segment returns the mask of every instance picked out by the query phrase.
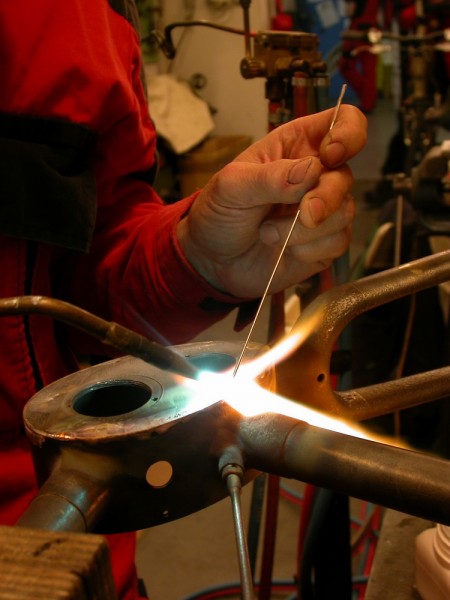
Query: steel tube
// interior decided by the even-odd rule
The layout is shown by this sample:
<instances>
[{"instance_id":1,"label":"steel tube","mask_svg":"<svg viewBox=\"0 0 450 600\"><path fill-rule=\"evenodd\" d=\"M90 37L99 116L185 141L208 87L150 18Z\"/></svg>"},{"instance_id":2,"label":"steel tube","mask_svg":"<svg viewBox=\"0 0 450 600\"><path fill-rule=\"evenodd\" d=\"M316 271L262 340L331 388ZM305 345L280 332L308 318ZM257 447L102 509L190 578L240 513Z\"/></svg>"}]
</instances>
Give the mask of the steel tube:
<instances>
[{"instance_id":1,"label":"steel tube","mask_svg":"<svg viewBox=\"0 0 450 600\"><path fill-rule=\"evenodd\" d=\"M247 543L244 531L241 504L240 500L241 496L241 478L235 473L231 473L226 476L226 482L232 505L233 518L236 543L240 574L241 588L241 600L252 600L254 597L253 584Z\"/></svg>"},{"instance_id":2,"label":"steel tube","mask_svg":"<svg viewBox=\"0 0 450 600\"><path fill-rule=\"evenodd\" d=\"M164 369L195 379L198 375L198 371L185 357L174 351L172 347L166 347L143 336L117 323L105 320L87 311L67 302L49 297L35 295L37 296L19 296L0 299L0 317L5 316L27 314L38 314L48 316L81 330L99 339L102 343L110 346L122 353L131 355Z\"/></svg>"},{"instance_id":3,"label":"steel tube","mask_svg":"<svg viewBox=\"0 0 450 600\"><path fill-rule=\"evenodd\" d=\"M266 414L242 422L239 434L246 466L282 476L292 478L426 519L450 526L450 465L448 461L420 453L312 427L294 419L272 414Z\"/></svg>"},{"instance_id":4,"label":"steel tube","mask_svg":"<svg viewBox=\"0 0 450 600\"><path fill-rule=\"evenodd\" d=\"M110 498L114 491L110 481L98 481L87 475L73 470L62 469L54 471L33 500L17 524L24 527L55 531L67 531L83 533L91 531L102 514Z\"/></svg>"},{"instance_id":5,"label":"steel tube","mask_svg":"<svg viewBox=\"0 0 450 600\"><path fill-rule=\"evenodd\" d=\"M360 421L386 414L450 396L450 366L382 383L354 389L349 391L335 393L339 406L333 413L345 418Z\"/></svg>"},{"instance_id":6,"label":"steel tube","mask_svg":"<svg viewBox=\"0 0 450 600\"><path fill-rule=\"evenodd\" d=\"M340 408L332 387L330 377L330 360L334 345L343 329L355 318L368 310L450 280L450 250L425 257L379 273L334 288L322 294L307 306L292 329L291 333L300 336L301 344L295 352L295 358L300 376L296 382L296 398L332 414L339 414Z\"/></svg>"}]
</instances>

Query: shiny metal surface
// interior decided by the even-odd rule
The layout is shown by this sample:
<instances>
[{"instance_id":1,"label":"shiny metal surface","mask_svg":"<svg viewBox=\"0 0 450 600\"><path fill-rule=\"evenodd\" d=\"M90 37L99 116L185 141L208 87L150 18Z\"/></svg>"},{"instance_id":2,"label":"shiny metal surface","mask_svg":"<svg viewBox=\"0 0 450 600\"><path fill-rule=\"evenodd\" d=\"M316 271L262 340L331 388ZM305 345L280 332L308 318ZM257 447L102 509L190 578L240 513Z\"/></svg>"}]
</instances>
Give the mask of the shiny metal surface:
<instances>
[{"instance_id":1,"label":"shiny metal surface","mask_svg":"<svg viewBox=\"0 0 450 600\"><path fill-rule=\"evenodd\" d=\"M113 347L122 354L131 354L159 367L189 377L196 377L198 373L194 367L179 354L171 348L150 340L134 331L114 322L107 321L87 311L69 303L61 300L44 296L33 295L31 296L18 296L6 298L0 298L0 316L28 314L38 314L48 316L81 330L99 339L103 344Z\"/></svg>"},{"instance_id":2,"label":"shiny metal surface","mask_svg":"<svg viewBox=\"0 0 450 600\"><path fill-rule=\"evenodd\" d=\"M182 383L182 378L131 357L124 357L70 375L50 385L35 395L26 406L24 413L25 428L34 446L36 470L43 487L41 493L19 523L26 526L41 526L52 529L88 530L115 532L144 528L170 521L199 510L225 497L228 493L219 473L218 462L223 451L236 440L236 430L240 417L224 402L215 400L199 406L193 391ZM242 345L232 342L213 342L183 345L176 348L197 365L215 370L233 367ZM166 486L154 486L147 474L154 464L163 461L169 463L174 474ZM68 518L59 518L54 511L55 505L67 508ZM261 351L261 345L251 344L248 350L250 358ZM272 376L266 373L261 380L267 384ZM249 470L245 475L246 482L255 475Z\"/></svg>"},{"instance_id":3,"label":"shiny metal surface","mask_svg":"<svg viewBox=\"0 0 450 600\"><path fill-rule=\"evenodd\" d=\"M295 354L295 360L298 367L299 376L295 383L295 399L323 410L332 415L350 418L366 418L393 411L405 407L402 398L393 394L389 386L377 388L377 397L383 403L378 413L374 401L367 400L371 405L364 416L363 405L365 401L362 390L352 409L354 398L348 393L341 395L333 391L330 373L330 361L334 345L340 334L353 319L368 310L450 280L450 251L445 251L348 283L340 285L322 294L307 306L292 329L292 333L300 335L304 340ZM423 402L445 396L450 390L445 384L448 380L446 371L440 372L436 371L430 377L431 384L421 391ZM413 382L408 386L404 385L405 393L411 392L414 397L410 404L419 403L417 388ZM283 393L283 365L280 366L278 379ZM433 379L437 382L436 386L432 385Z\"/></svg>"},{"instance_id":4,"label":"shiny metal surface","mask_svg":"<svg viewBox=\"0 0 450 600\"><path fill-rule=\"evenodd\" d=\"M334 412L345 418L361 421L400 410L413 407L428 402L450 396L450 367L442 367L442 368L381 383L344 392L335 393L337 404Z\"/></svg>"},{"instance_id":5,"label":"shiny metal surface","mask_svg":"<svg viewBox=\"0 0 450 600\"><path fill-rule=\"evenodd\" d=\"M436 457L317 428L281 415L266 414L259 417L243 420L239 432L246 466L306 482L429 520L450 525L450 462Z\"/></svg>"},{"instance_id":6,"label":"shiny metal surface","mask_svg":"<svg viewBox=\"0 0 450 600\"><path fill-rule=\"evenodd\" d=\"M223 400L212 399L201 404L186 380L135 358L125 357L77 373L52 384L34 396L25 409L25 426L35 449L36 467L43 490L22 519L28 526L109 532L140 529L185 516L225 497L228 492L220 474L225 465L233 461L234 448L242 453L246 483L260 470L305 481L421 517L450 524L450 463L430 456L319 429L279 414L267 413L259 417L245 418ZM448 369L350 392L339 395L330 388L330 356L336 338L351 319L371 308L450 279L450 252L444 252L332 289L310 304L293 328L293 333L302 333L299 351L302 361L298 382L302 401L320 407L331 413L362 418L378 413L373 404L381 404L384 412L397 407L402 390L407 390L401 404L424 402L447 394ZM233 369L242 345L225 341L180 345L177 349L196 366L214 365L213 370ZM273 383L271 371L262 375L261 386L270 387ZM167 468L165 477L154 477L154 469L162 464ZM251 344L247 353L249 359L261 352L261 347ZM430 378L436 385L424 385Z\"/></svg>"},{"instance_id":7,"label":"shiny metal surface","mask_svg":"<svg viewBox=\"0 0 450 600\"><path fill-rule=\"evenodd\" d=\"M248 549L242 513L241 498L241 491L243 475L243 470L239 467L235 465L227 465L223 474L231 500L237 552L239 567L241 586L241 600L252 600L254 597L252 572L251 569Z\"/></svg>"}]
</instances>

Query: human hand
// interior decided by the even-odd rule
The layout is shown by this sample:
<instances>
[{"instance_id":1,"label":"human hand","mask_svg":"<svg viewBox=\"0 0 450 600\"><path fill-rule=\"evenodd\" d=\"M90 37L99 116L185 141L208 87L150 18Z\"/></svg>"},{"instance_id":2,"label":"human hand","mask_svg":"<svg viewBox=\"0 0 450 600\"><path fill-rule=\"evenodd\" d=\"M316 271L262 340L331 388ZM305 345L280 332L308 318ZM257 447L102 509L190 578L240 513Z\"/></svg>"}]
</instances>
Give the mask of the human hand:
<instances>
[{"instance_id":1,"label":"human hand","mask_svg":"<svg viewBox=\"0 0 450 600\"><path fill-rule=\"evenodd\" d=\"M247 149L215 175L204 188L178 226L178 239L187 259L208 282L218 289L241 298L255 298L263 293L300 204L300 214L272 283L270 293L276 292L298 283L329 266L333 259L343 254L348 247L355 208L350 192L353 181L351 171L346 162L362 149L366 140L367 121L364 115L352 105L342 105L333 129L329 131L334 109L297 119L277 128Z\"/></svg>"}]
</instances>

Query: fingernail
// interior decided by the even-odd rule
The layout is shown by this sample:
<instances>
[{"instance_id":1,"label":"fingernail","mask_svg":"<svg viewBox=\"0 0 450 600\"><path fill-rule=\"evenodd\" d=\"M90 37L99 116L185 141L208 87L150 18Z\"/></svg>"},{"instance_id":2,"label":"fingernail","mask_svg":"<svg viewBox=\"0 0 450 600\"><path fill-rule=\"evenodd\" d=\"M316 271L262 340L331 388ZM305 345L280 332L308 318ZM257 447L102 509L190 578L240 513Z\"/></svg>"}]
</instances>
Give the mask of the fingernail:
<instances>
[{"instance_id":1,"label":"fingernail","mask_svg":"<svg viewBox=\"0 0 450 600\"><path fill-rule=\"evenodd\" d=\"M292 166L288 174L288 183L292 184L296 184L301 183L304 179L309 168L312 162L312 158L308 158L297 162Z\"/></svg>"},{"instance_id":2,"label":"fingernail","mask_svg":"<svg viewBox=\"0 0 450 600\"><path fill-rule=\"evenodd\" d=\"M341 142L333 142L326 146L325 151L327 163L329 167L334 167L340 164L344 161L345 153L345 148Z\"/></svg>"},{"instance_id":3,"label":"fingernail","mask_svg":"<svg viewBox=\"0 0 450 600\"><path fill-rule=\"evenodd\" d=\"M266 222L261 225L260 230L260 238L265 244L270 245L274 245L278 244L280 240L280 236L277 228L270 222Z\"/></svg>"},{"instance_id":4,"label":"fingernail","mask_svg":"<svg viewBox=\"0 0 450 600\"><path fill-rule=\"evenodd\" d=\"M310 199L308 204L309 210L310 215L313 222L318 225L325 219L326 215L325 209L325 205L322 199L318 197L315 197Z\"/></svg>"}]
</instances>

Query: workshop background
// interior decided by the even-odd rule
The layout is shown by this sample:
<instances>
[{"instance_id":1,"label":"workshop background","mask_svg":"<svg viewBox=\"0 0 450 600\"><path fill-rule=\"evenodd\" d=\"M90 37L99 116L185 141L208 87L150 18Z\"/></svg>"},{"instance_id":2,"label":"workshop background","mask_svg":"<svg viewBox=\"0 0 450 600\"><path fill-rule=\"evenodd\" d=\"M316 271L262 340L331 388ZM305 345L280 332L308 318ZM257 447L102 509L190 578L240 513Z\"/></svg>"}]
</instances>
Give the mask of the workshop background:
<instances>
[{"instance_id":1,"label":"workshop background","mask_svg":"<svg viewBox=\"0 0 450 600\"><path fill-rule=\"evenodd\" d=\"M266 301L252 324L235 331L235 318L258 303L246 303L226 319L198 336L178 354L107 323L93 325L144 357L157 355L161 368L127 357L84 369L35 395L24 409L25 425L33 442L40 480L52 470L52 477L20 521L15 535L3 527L5 593L0 600L22 597L19 584L41 585L65 598L63 576L75 581L77 600L111 596L107 554L84 552L103 538L89 534L64 537L62 530L92 528L100 532L148 527L138 532L137 566L142 588L152 600L207 600L224 597L247 600L420 600L450 599L450 401L449 341L450 251L450 98L447 94L450 71L450 38L434 16L426 25L436 29L426 36L423 0L412 0L418 19L409 22L410 33L401 33L378 10L379 0L364 0L368 12L350 14L355 0L136 0L141 15L146 91L158 138L158 170L155 187L167 203L173 203L197 189L249 144L290 119L330 107L330 132L338 116L341 101L357 104L368 117L368 145L351 162L357 211L349 252L314 277ZM204 370L236 363L234 376L243 358L254 368L246 342L285 348L296 340L291 354L279 361L264 351L257 357L271 360L270 369L257 382L236 378L230 386L219 375L203 395ZM240 485L255 476L241 491L245 534L236 536ZM17 550L25 549L30 560L12 569ZM354 422L364 420L364 430L377 440L365 439ZM228 344L243 354L210 350ZM247 556L235 538L249 539ZM229 492L229 498L192 513ZM244 415L251 403L263 414ZM252 572L244 573L248 558Z\"/></svg>"},{"instance_id":2,"label":"workshop background","mask_svg":"<svg viewBox=\"0 0 450 600\"><path fill-rule=\"evenodd\" d=\"M149 597L153 600L181 600L222 585L239 582L239 571L230 500L226 499L202 511L177 521L153 528L139 534L137 561L140 575L145 581ZM396 124L390 99L380 102L376 112L369 117L368 144L362 153L352 161L352 167L356 180L354 190L358 203L358 208L350 251L351 261L355 262L366 246L374 227L379 209L364 203L364 193L372 189L379 176L387 136L394 131ZM297 571L297 547L302 505L288 496L280 498L277 526L277 537L273 575L274 581L292 581ZM233 330L235 314L196 337L198 341L218 340L244 340L248 333L248 328L238 334ZM266 305L255 328L253 337L254 341L265 343L267 338L268 305ZM362 523L375 507L355 502L352 506L352 511L357 523ZM251 484L243 488L242 499L245 525L248 526L252 492ZM407 540L409 547L404 555L404 563L399 572L406 570L407 576L411 577L413 545ZM378 598L385 600L402 600L394 586L386 589ZM303 495L304 485L288 479L285 483L295 494ZM288 593L273 593L272 598L288 598ZM257 573L261 570L261 555L259 555ZM226 597L239 598L239 593Z\"/></svg>"},{"instance_id":3,"label":"workshop background","mask_svg":"<svg viewBox=\"0 0 450 600\"><path fill-rule=\"evenodd\" d=\"M268 112L264 76L244 80L240 71L240 64L245 54L244 37L206 27L194 26L173 29L172 36L176 51L175 58L167 60L162 53L149 49L145 55L149 100L155 125L160 136L160 174L157 184L161 195L169 201L188 194L201 185L219 168L241 151L253 140L257 140L268 131ZM300 0L276 3L269 0L250 3L250 24L253 32L272 28L279 9L292 28L318 34L320 41L320 51L331 75L329 89L330 105L337 100L343 80L338 68L339 53L341 44L340 35L347 23L345 2L336 0L320 2ZM141 13L148 16L143 22L143 36L145 40L153 26L161 30L168 24L181 22L206 20L225 27L243 30L243 11L236 0L204 0L193 1L176 0L160 4L151 0L140 0ZM349 88L345 97L349 102L356 96Z\"/></svg>"},{"instance_id":4,"label":"workshop background","mask_svg":"<svg viewBox=\"0 0 450 600\"><path fill-rule=\"evenodd\" d=\"M177 54L171 61L150 46L147 50L146 70L151 111L160 135L161 166L157 185L162 196L170 202L194 190L250 143L264 135L268 128L268 109L263 78L243 79L238 68L244 55L244 40L238 36L200 27L182 27L172 32ZM239 598L239 572L230 501L226 500L179 521L143 531L139 535L137 565L151 599L170 600L225 597ZM419 597L413 585L414 536L432 524L389 510L385 538L379 545L383 548L374 574L374 557L381 525L381 513L377 507L351 499L354 599L410 600ZM350 163L355 176L354 193L358 208L348 260L351 269L356 270L380 222L380 208L383 203L375 194L385 163L388 145L397 130L400 99L400 66L396 52L382 52L376 61L374 105L367 112L369 126L368 143L364 151ZM338 68L342 47L341 35L350 25L346 1L287 0L283 2L257 1L250 5L251 30L273 29L274 23L316 33L330 73L329 106L335 104L344 79ZM294 598L282 584L298 579L298 538L306 486L290 481L282 481L279 502L271 598ZM148 18L143 27L163 29L168 23L206 19L227 27L243 28L243 10L236 0L173 0L169 2L141 0L141 10ZM249 329L236 333L233 329L235 314L200 335L197 340L244 340ZM268 307L264 307L253 334L253 341L267 342ZM249 520L252 486L243 489L244 520ZM355 90L349 86L344 102L359 104ZM192 128L192 119L186 119L186 114L195 115L196 128ZM261 572L261 549L255 573ZM180 106L179 99L184 98L185 106ZM339 591L333 598L339 600Z\"/></svg>"}]
</instances>

